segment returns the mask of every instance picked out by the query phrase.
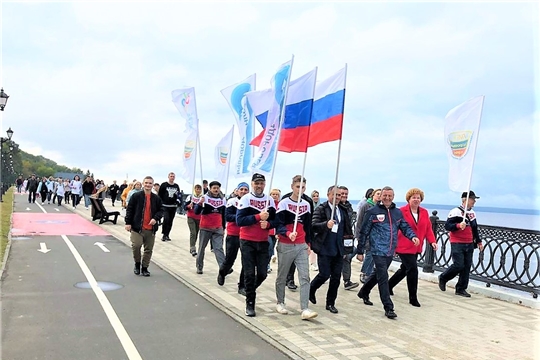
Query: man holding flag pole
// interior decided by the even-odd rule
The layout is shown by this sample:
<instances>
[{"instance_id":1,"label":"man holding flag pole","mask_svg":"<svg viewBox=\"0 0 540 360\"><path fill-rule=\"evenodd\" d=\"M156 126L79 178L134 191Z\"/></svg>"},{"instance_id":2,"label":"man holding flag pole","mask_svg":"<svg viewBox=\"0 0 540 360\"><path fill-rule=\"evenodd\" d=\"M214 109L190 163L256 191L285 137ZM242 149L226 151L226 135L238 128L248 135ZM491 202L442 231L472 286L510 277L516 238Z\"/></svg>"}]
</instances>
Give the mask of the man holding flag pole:
<instances>
[{"instance_id":1,"label":"man holding flag pole","mask_svg":"<svg viewBox=\"0 0 540 360\"><path fill-rule=\"evenodd\" d=\"M472 296L466 291L469 281L469 276L472 263L474 248L478 247L483 252L483 245L479 236L475 212L472 208L479 197L470 188L484 100L484 96L478 96L450 110L445 119L445 138L449 163L449 188L454 191L468 190L462 193L462 205L451 210L445 224L445 229L449 231L453 264L439 276L439 287L441 291L446 291L446 283L458 275L458 281L455 287L455 295L466 297Z\"/></svg>"}]
</instances>

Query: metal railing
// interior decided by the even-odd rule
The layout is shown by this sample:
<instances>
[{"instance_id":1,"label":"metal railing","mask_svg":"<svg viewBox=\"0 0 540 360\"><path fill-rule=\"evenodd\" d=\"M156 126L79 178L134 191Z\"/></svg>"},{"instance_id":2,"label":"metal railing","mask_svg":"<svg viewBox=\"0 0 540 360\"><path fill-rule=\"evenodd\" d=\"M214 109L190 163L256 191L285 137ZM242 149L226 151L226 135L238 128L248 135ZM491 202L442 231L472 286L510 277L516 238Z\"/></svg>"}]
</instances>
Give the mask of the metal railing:
<instances>
[{"instance_id":1,"label":"metal railing","mask_svg":"<svg viewBox=\"0 0 540 360\"><path fill-rule=\"evenodd\" d=\"M489 287L493 284L531 293L535 299L540 293L540 231L491 226L479 225L479 231L484 247L484 252L475 251L470 278L483 282ZM444 221L439 221L436 210L430 218L439 248L435 253L430 246L426 246L418 262L425 272L443 271L451 264L451 247L448 232L444 227Z\"/></svg>"}]
</instances>

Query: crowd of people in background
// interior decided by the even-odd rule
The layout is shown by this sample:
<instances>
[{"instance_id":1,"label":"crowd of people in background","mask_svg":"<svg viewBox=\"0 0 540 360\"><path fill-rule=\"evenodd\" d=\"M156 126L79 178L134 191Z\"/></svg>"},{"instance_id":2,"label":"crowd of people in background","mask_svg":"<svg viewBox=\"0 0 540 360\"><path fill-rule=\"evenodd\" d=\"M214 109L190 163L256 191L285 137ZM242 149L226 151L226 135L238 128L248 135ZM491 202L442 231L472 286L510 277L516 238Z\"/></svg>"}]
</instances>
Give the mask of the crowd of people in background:
<instances>
[{"instance_id":1,"label":"crowd of people in background","mask_svg":"<svg viewBox=\"0 0 540 360\"><path fill-rule=\"evenodd\" d=\"M352 280L351 261L356 257L362 264L359 280L363 285L357 295L365 305L372 306L369 294L376 284L386 317L393 319L397 317L391 297L395 287L401 280L406 279L410 305L419 308L417 257L422 251L425 240L436 251L437 245L427 210L420 206L425 197L422 190L413 187L405 195L406 204L398 209L394 202L394 192L391 187L369 188L355 211L348 200L349 190L346 186L330 186L326 192L327 201L322 202L319 191L313 190L309 197L305 192L307 180L299 175L293 177L290 192L282 196L280 189L274 188L265 194L266 179L262 174L253 174L251 185L242 181L229 196L222 193L220 182L213 181L195 185L192 193L186 197L175 181L175 174L170 172L166 181L160 184L147 177L142 182L135 179L129 183L125 179L120 186L115 180L109 187L101 180L88 176L82 181L78 174L70 179L31 175L25 179L21 176L16 180L17 192L28 193L28 203L69 205L75 209L83 198L85 208L89 209L91 198L102 199L109 195L112 207L119 200L125 212L126 230L130 232L135 265L134 274L150 277L149 267L156 233L161 226L161 241L172 241L170 235L176 214L185 214L189 231L189 251L195 259L196 274L203 274L205 251L209 243L218 265L217 284L223 286L240 252L242 268L237 285L239 294L246 297L246 316L255 316L256 289L264 282L274 263L278 264L276 282L276 312L285 315L289 313L285 303L285 288L294 291L299 288L295 283L295 272L299 274L301 319L308 320L318 316L307 304L317 304L316 291L329 279L329 284L325 300L329 313L338 313L336 302L341 281L345 290L353 290L361 284ZM446 282L459 275L456 295L471 297L467 290L474 247L484 250L478 232L475 214L472 209L478 197L471 191L462 194L462 204L451 211L445 227L449 231L453 262L452 266L439 277L439 289L446 292ZM388 268L395 255L401 258L401 266L389 280ZM310 272L318 272L310 281Z\"/></svg>"}]
</instances>

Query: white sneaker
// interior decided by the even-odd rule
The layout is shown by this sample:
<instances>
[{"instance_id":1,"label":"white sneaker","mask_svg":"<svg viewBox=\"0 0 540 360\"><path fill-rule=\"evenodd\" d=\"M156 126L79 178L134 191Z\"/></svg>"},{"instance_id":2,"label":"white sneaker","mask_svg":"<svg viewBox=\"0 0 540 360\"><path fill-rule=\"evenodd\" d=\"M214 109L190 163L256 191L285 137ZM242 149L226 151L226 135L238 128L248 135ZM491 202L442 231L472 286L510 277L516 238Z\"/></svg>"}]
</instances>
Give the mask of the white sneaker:
<instances>
[{"instance_id":1,"label":"white sneaker","mask_svg":"<svg viewBox=\"0 0 540 360\"><path fill-rule=\"evenodd\" d=\"M276 306L276 310L279 314L286 315L288 314L288 311L283 303L278 303Z\"/></svg>"},{"instance_id":2,"label":"white sneaker","mask_svg":"<svg viewBox=\"0 0 540 360\"><path fill-rule=\"evenodd\" d=\"M311 264L310 266L310 270L313 271L318 271L318 267L317 264Z\"/></svg>"},{"instance_id":3,"label":"white sneaker","mask_svg":"<svg viewBox=\"0 0 540 360\"><path fill-rule=\"evenodd\" d=\"M308 308L309 309L304 309L301 314L302 321L303 320L307 320L312 319L318 316L318 313Z\"/></svg>"}]
</instances>

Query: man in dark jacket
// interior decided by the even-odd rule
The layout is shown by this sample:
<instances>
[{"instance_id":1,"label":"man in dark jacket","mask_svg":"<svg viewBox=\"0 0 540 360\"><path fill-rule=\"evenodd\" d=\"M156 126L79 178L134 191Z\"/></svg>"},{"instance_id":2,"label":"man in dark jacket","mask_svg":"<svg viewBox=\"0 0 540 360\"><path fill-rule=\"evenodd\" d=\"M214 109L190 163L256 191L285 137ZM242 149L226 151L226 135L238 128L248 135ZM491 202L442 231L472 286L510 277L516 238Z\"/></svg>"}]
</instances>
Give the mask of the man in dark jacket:
<instances>
[{"instance_id":1,"label":"man in dark jacket","mask_svg":"<svg viewBox=\"0 0 540 360\"><path fill-rule=\"evenodd\" d=\"M314 234L312 245L312 250L318 254L318 262L319 272L315 278L311 281L309 300L316 305L316 292L329 278L330 280L326 298L326 309L332 313L338 313L335 303L342 273L344 256L346 255L344 245L344 237L352 238L352 229L349 217L346 212L342 207L338 206L341 195L340 190L335 186L331 186L328 190L327 195L328 201L322 204L315 209L312 221L312 230Z\"/></svg>"},{"instance_id":2,"label":"man in dark jacket","mask_svg":"<svg viewBox=\"0 0 540 360\"><path fill-rule=\"evenodd\" d=\"M113 184L109 186L108 191L109 189L109 193L111 200L113 208L115 205L114 206L118 193L119 189L120 189L118 185L117 184L116 180L113 180Z\"/></svg>"},{"instance_id":3,"label":"man in dark jacket","mask_svg":"<svg viewBox=\"0 0 540 360\"><path fill-rule=\"evenodd\" d=\"M388 281L388 267L392 262L396 247L397 247L398 229L408 238L413 241L415 246L419 244L419 240L414 232L405 220L401 211L393 202L394 196L394 192L391 187L386 186L382 189L381 202L367 211L364 217L360 234L357 252L357 256L358 260L363 261L364 257L363 255L367 239L369 238L373 259L376 270L374 276L371 276L358 293L358 297L362 299L365 305L374 305L369 299L369 294L372 288L377 284L378 286L380 297L384 307L386 317L393 319L397 317L394 311L393 303L390 298L390 293Z\"/></svg>"},{"instance_id":4,"label":"man in dark jacket","mask_svg":"<svg viewBox=\"0 0 540 360\"><path fill-rule=\"evenodd\" d=\"M152 193L153 178L148 176L143 179L143 191L137 192L133 194L127 206L125 220L125 229L131 234L130 239L132 243L132 247L135 264L134 273L137 275L141 274L147 277L151 275L148 269L152 254L155 241L155 237L158 227L157 223L163 215L162 204L161 199L157 195ZM144 253L141 260L141 249L144 245Z\"/></svg>"},{"instance_id":5,"label":"man in dark jacket","mask_svg":"<svg viewBox=\"0 0 540 360\"><path fill-rule=\"evenodd\" d=\"M351 290L359 286L359 282L352 282L351 279L352 274L351 265L352 258L354 257L354 239L350 238L345 248L347 255L344 259L342 275L343 275L343 281L345 290ZM339 190L341 194L341 198L339 204L346 212L352 224L354 215L354 211L352 205L348 200L349 189L345 186L340 186Z\"/></svg>"},{"instance_id":6,"label":"man in dark jacket","mask_svg":"<svg viewBox=\"0 0 540 360\"><path fill-rule=\"evenodd\" d=\"M28 202L31 203L35 203L35 200L38 187L38 181L35 174L32 174L31 178L28 180L27 185L27 189L29 193L28 198Z\"/></svg>"}]
</instances>

